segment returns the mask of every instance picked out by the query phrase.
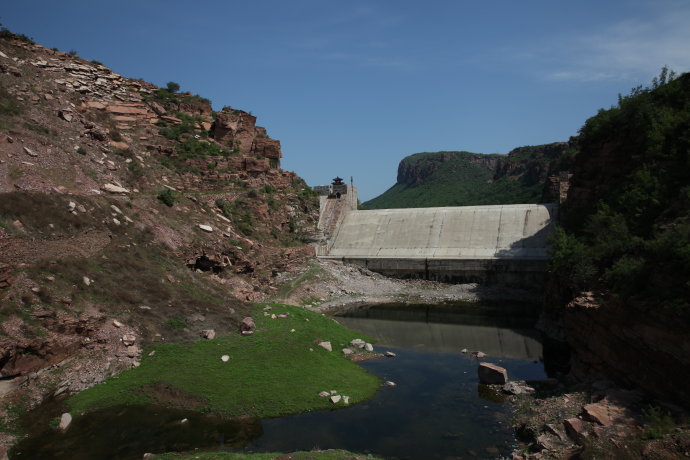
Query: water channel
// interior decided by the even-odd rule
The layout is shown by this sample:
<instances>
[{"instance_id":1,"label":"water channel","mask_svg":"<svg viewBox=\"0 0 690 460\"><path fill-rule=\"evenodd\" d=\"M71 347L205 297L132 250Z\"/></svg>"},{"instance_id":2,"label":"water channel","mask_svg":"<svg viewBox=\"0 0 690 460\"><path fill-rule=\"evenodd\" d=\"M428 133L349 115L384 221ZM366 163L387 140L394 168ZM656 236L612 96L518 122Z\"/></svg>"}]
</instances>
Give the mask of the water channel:
<instances>
[{"instance_id":1,"label":"water channel","mask_svg":"<svg viewBox=\"0 0 690 460\"><path fill-rule=\"evenodd\" d=\"M487 354L486 360L504 366L513 380L535 380L545 378L542 345L537 332L532 328L535 319L520 312L511 315L481 312L470 313L448 308L420 307L389 307L366 308L336 319L344 325L375 339L376 351L393 351L396 358L381 358L360 363L365 368L382 379L396 382L396 387L383 387L372 400L343 410L321 411L265 420L247 418L229 421L192 412L151 407L117 407L95 412L77 419L65 434L50 429L17 445L13 459L140 459L142 452L182 451L195 449L249 452L288 452L302 450L339 448L396 459L492 458L509 455L516 443L510 425L511 406L477 383L477 360L467 354L460 353L460 349L480 350ZM184 417L190 420L184 427L179 423Z\"/></svg>"}]
</instances>

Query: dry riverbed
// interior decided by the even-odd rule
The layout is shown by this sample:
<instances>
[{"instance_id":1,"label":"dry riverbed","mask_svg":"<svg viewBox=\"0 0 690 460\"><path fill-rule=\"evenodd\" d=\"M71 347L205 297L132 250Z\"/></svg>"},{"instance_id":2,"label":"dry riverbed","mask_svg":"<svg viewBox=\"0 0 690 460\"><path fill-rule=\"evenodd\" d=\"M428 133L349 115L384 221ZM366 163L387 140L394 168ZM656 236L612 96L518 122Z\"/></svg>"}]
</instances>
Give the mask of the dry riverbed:
<instances>
[{"instance_id":1,"label":"dry riverbed","mask_svg":"<svg viewBox=\"0 0 690 460\"><path fill-rule=\"evenodd\" d=\"M318 259L298 274L286 280L283 288L275 296L276 301L296 305L310 306L323 313L333 313L365 305L388 304L416 304L420 305L511 301L512 302L539 302L541 297L538 292L522 289L499 287L487 287L476 283L458 284L449 284L424 280L403 280L390 278L357 266L343 264L337 261Z\"/></svg>"}]
</instances>

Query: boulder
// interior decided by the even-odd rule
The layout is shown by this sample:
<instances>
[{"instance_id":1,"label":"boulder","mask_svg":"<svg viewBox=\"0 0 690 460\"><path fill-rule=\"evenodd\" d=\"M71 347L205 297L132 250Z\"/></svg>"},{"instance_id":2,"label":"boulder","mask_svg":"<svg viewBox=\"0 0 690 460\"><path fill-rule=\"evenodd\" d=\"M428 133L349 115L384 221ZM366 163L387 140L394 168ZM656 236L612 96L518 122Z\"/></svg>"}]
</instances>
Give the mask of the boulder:
<instances>
[{"instance_id":1,"label":"boulder","mask_svg":"<svg viewBox=\"0 0 690 460\"><path fill-rule=\"evenodd\" d=\"M229 361L230 358L229 355L225 355L221 356L221 358L222 362L226 362Z\"/></svg>"},{"instance_id":2,"label":"boulder","mask_svg":"<svg viewBox=\"0 0 690 460\"><path fill-rule=\"evenodd\" d=\"M339 395L334 395L330 397L330 401L334 404L338 403L341 399L341 396Z\"/></svg>"},{"instance_id":3,"label":"boulder","mask_svg":"<svg viewBox=\"0 0 690 460\"><path fill-rule=\"evenodd\" d=\"M360 339L354 339L349 343L353 346L360 348L364 348L364 347L366 343L364 340Z\"/></svg>"},{"instance_id":4,"label":"boulder","mask_svg":"<svg viewBox=\"0 0 690 460\"><path fill-rule=\"evenodd\" d=\"M591 403L593 404L588 404L583 407L583 411L586 418L591 421L599 424L603 426L610 426L612 423L611 417L609 416L608 409L605 405L597 403Z\"/></svg>"},{"instance_id":5,"label":"boulder","mask_svg":"<svg viewBox=\"0 0 690 460\"><path fill-rule=\"evenodd\" d=\"M365 351L369 352L373 352L373 348L372 344L368 343L366 343L364 347Z\"/></svg>"},{"instance_id":6,"label":"boulder","mask_svg":"<svg viewBox=\"0 0 690 460\"><path fill-rule=\"evenodd\" d=\"M386 351L385 354L386 357L395 357L398 356L394 353L390 351Z\"/></svg>"},{"instance_id":7,"label":"boulder","mask_svg":"<svg viewBox=\"0 0 690 460\"><path fill-rule=\"evenodd\" d=\"M30 156L35 157L36 157L39 155L27 147L23 147L24 152Z\"/></svg>"},{"instance_id":8,"label":"boulder","mask_svg":"<svg viewBox=\"0 0 690 460\"><path fill-rule=\"evenodd\" d=\"M491 363L480 363L478 369L478 375L480 383L487 384L498 384L502 385L508 383L508 374L506 369Z\"/></svg>"},{"instance_id":9,"label":"boulder","mask_svg":"<svg viewBox=\"0 0 690 460\"><path fill-rule=\"evenodd\" d=\"M525 393L533 393L535 388L530 387L522 382L511 381L507 383L502 387L503 392L509 394L513 395L517 395Z\"/></svg>"},{"instance_id":10,"label":"boulder","mask_svg":"<svg viewBox=\"0 0 690 460\"><path fill-rule=\"evenodd\" d=\"M351 355L355 352L352 349L348 348L344 348L343 347L342 352L345 356Z\"/></svg>"},{"instance_id":11,"label":"boulder","mask_svg":"<svg viewBox=\"0 0 690 460\"><path fill-rule=\"evenodd\" d=\"M127 194L131 192L127 189L123 187L108 183L103 185L102 188L104 191L115 194Z\"/></svg>"},{"instance_id":12,"label":"boulder","mask_svg":"<svg viewBox=\"0 0 690 460\"><path fill-rule=\"evenodd\" d=\"M213 230L213 229L210 225L200 224L198 225L200 229L206 232L212 232Z\"/></svg>"},{"instance_id":13,"label":"boulder","mask_svg":"<svg viewBox=\"0 0 690 460\"><path fill-rule=\"evenodd\" d=\"M205 339L213 339L215 336L215 331L212 329L206 329L208 330L204 330L200 331L200 336Z\"/></svg>"},{"instance_id":14,"label":"boulder","mask_svg":"<svg viewBox=\"0 0 690 460\"><path fill-rule=\"evenodd\" d=\"M585 427L581 419L574 417L562 421L567 435L574 441L578 443L582 441L582 440L586 435Z\"/></svg>"},{"instance_id":15,"label":"boulder","mask_svg":"<svg viewBox=\"0 0 690 460\"><path fill-rule=\"evenodd\" d=\"M251 317L245 317L240 324L240 331L242 335L249 335L253 334L256 329L256 325Z\"/></svg>"},{"instance_id":16,"label":"boulder","mask_svg":"<svg viewBox=\"0 0 690 460\"><path fill-rule=\"evenodd\" d=\"M118 150L125 150L123 151L129 150L129 146L127 143L119 141L112 141L112 139L109 143L110 146Z\"/></svg>"},{"instance_id":17,"label":"boulder","mask_svg":"<svg viewBox=\"0 0 690 460\"><path fill-rule=\"evenodd\" d=\"M61 416L60 421L58 427L58 429L62 431L66 431L71 423L72 422L72 418L71 414L67 413L63 413Z\"/></svg>"}]
</instances>

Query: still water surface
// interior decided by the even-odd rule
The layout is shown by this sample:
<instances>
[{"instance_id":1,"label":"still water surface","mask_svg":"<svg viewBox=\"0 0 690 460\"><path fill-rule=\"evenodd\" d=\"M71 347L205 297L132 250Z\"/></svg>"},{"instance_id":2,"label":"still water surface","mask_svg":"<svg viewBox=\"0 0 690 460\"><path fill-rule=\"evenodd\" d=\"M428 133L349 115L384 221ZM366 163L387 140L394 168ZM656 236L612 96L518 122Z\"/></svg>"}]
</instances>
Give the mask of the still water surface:
<instances>
[{"instance_id":1,"label":"still water surface","mask_svg":"<svg viewBox=\"0 0 690 460\"><path fill-rule=\"evenodd\" d=\"M193 449L250 452L283 451L339 448L397 459L493 458L509 454L516 443L509 425L510 406L491 395L477 384L477 360L459 351L464 348L486 352L488 360L507 368L511 379L540 379L545 377L542 361L542 346L535 331L529 327L531 320L461 313L424 307L408 309L378 308L360 311L351 316L337 318L343 325L376 339L376 351L394 351L398 357L377 359L361 363L369 372L396 383L396 387L383 387L372 400L343 410L321 411L267 420L249 419L229 421L187 411L147 407L119 407L96 412L77 419L66 434L47 431L17 446L13 459L33 458L52 459L116 459L141 458L142 453ZM188 417L189 423L182 427L178 421Z\"/></svg>"}]
</instances>

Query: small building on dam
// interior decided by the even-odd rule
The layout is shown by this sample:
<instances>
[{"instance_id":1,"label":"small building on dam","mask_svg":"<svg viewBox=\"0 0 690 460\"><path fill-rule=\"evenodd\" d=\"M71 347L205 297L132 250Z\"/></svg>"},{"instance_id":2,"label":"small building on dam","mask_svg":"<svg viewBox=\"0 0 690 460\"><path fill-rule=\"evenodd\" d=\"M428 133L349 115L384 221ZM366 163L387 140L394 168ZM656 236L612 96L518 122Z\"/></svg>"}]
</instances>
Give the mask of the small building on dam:
<instances>
[{"instance_id":1,"label":"small building on dam","mask_svg":"<svg viewBox=\"0 0 690 460\"><path fill-rule=\"evenodd\" d=\"M528 287L543 282L548 261L547 238L557 223L558 204L527 204L364 210L357 210L357 189L352 185L345 184L337 177L330 186L314 187L320 196L320 211L319 228L324 234L324 239L317 245L317 256L362 266L384 275L401 278L419 278L449 282L473 282Z\"/></svg>"}]
</instances>

